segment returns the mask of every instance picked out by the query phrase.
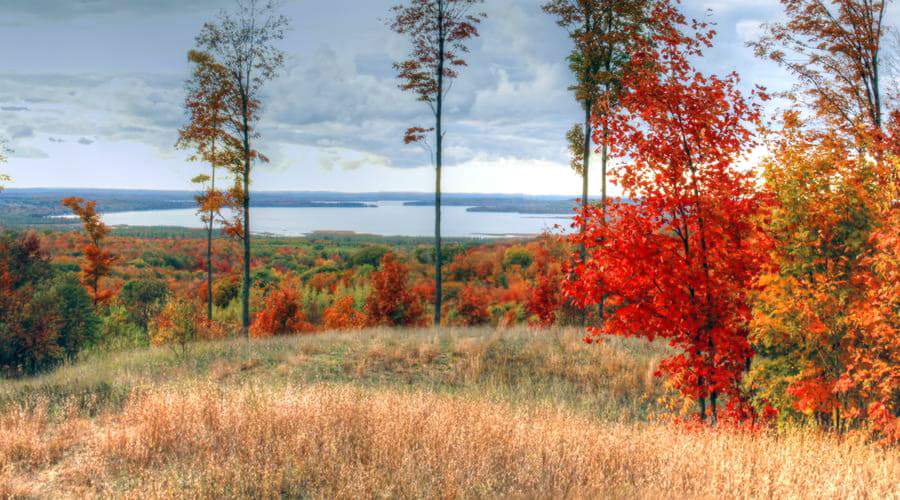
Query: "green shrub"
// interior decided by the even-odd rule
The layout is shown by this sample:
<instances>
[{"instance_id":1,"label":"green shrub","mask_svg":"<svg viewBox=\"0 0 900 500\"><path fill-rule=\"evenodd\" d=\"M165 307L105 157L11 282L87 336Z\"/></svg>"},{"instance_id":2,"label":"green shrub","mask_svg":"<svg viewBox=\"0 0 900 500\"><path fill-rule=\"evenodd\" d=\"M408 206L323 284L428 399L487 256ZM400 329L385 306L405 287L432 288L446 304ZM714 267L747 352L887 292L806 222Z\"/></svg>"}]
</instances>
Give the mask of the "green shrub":
<instances>
[{"instance_id":1,"label":"green shrub","mask_svg":"<svg viewBox=\"0 0 900 500\"><path fill-rule=\"evenodd\" d=\"M168 283L160 279L150 278L129 281L122 289L119 295L119 300L128 313L128 320L146 330L151 319L157 315L165 304L169 293Z\"/></svg>"}]
</instances>

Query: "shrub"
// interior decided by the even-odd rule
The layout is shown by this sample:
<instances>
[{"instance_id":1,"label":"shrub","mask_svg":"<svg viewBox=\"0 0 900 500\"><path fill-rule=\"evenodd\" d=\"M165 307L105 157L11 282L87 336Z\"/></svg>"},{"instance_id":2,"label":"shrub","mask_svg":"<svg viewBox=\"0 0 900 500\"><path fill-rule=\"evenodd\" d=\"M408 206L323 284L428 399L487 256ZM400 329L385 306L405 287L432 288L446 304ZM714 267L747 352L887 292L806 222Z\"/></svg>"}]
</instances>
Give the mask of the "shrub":
<instances>
[{"instance_id":1,"label":"shrub","mask_svg":"<svg viewBox=\"0 0 900 500\"><path fill-rule=\"evenodd\" d=\"M292 279L286 279L279 288L273 289L266 295L263 309L258 312L253 323L250 328L250 335L254 337L268 337L276 335L281 335L313 332L314 328L307 320L307 316L303 313L301 297L295 286L296 282Z\"/></svg>"},{"instance_id":2,"label":"shrub","mask_svg":"<svg viewBox=\"0 0 900 500\"><path fill-rule=\"evenodd\" d=\"M533 260L532 256L526 248L519 246L514 246L505 251L502 265L504 269L508 269L513 266L518 266L522 269L528 268L531 264Z\"/></svg>"},{"instance_id":3,"label":"shrub","mask_svg":"<svg viewBox=\"0 0 900 500\"><path fill-rule=\"evenodd\" d=\"M91 298L75 277L70 275L56 277L43 293L35 297L36 303L42 299L47 301L46 313L58 317L58 343L65 358L72 361L80 351L95 344L99 337L99 331L100 321L95 312Z\"/></svg>"},{"instance_id":4,"label":"shrub","mask_svg":"<svg viewBox=\"0 0 900 500\"><path fill-rule=\"evenodd\" d=\"M335 300L333 304L325 310L323 318L323 325L325 329L332 330L355 330L362 329L365 325L367 321L365 314L354 307L354 301L352 296L345 296Z\"/></svg>"},{"instance_id":5,"label":"shrub","mask_svg":"<svg viewBox=\"0 0 900 500\"><path fill-rule=\"evenodd\" d=\"M351 259L351 263L355 267L366 264L377 267L384 256L389 250L388 248L381 246L369 245L364 247L354 254Z\"/></svg>"},{"instance_id":6,"label":"shrub","mask_svg":"<svg viewBox=\"0 0 900 500\"><path fill-rule=\"evenodd\" d=\"M370 324L376 325L399 326L404 326L420 324L424 309L419 299L411 290L408 283L408 276L409 272L406 266L397 260L396 256L392 253L386 253L380 263L380 270L373 272L371 276L373 290L366 303L366 311Z\"/></svg>"},{"instance_id":7,"label":"shrub","mask_svg":"<svg viewBox=\"0 0 900 500\"><path fill-rule=\"evenodd\" d=\"M169 293L168 285L161 279L139 279L130 281L120 290L119 299L128 313L128 319L145 330L152 318L156 317L164 306Z\"/></svg>"},{"instance_id":8,"label":"shrub","mask_svg":"<svg viewBox=\"0 0 900 500\"><path fill-rule=\"evenodd\" d=\"M201 324L204 316L201 304L196 301L181 297L177 297L166 304L151 325L151 342L157 346L169 346L178 354L182 355L186 354L188 345L201 337Z\"/></svg>"},{"instance_id":9,"label":"shrub","mask_svg":"<svg viewBox=\"0 0 900 500\"><path fill-rule=\"evenodd\" d=\"M67 359L73 359L85 347L96 341L98 326L91 299L77 280L71 276L54 277L47 255L38 236L33 231L17 237L9 235L0 238L0 371L10 375L30 374L50 368Z\"/></svg>"},{"instance_id":10,"label":"shrub","mask_svg":"<svg viewBox=\"0 0 900 500\"><path fill-rule=\"evenodd\" d=\"M231 302L237 298L240 290L240 282L238 278L234 277L230 277L214 284L214 294L213 299L214 305L220 308L227 308Z\"/></svg>"},{"instance_id":11,"label":"shrub","mask_svg":"<svg viewBox=\"0 0 900 500\"><path fill-rule=\"evenodd\" d=\"M460 291L457 302L457 312L460 324L467 326L473 326L486 324L491 321L491 316L488 310L488 306L491 302L490 296L487 290L481 287L467 285Z\"/></svg>"}]
</instances>

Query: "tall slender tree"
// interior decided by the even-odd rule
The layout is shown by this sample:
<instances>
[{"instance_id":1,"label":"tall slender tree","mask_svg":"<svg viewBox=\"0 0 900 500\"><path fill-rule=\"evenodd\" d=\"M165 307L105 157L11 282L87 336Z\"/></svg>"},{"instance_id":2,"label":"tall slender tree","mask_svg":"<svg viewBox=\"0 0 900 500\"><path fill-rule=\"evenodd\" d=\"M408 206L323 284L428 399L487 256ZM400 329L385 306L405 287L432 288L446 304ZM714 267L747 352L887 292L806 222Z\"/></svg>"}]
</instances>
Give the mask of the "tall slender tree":
<instances>
[{"instance_id":1,"label":"tall slender tree","mask_svg":"<svg viewBox=\"0 0 900 500\"><path fill-rule=\"evenodd\" d=\"M550 0L542 7L545 12L557 17L557 24L567 30L574 46L568 60L577 82L569 88L585 110L583 124L576 124L567 134L573 158L572 168L582 177L582 206L587 208L589 195L588 191L591 142L592 137L601 149L601 202L605 204L607 196L608 131L601 125L598 131L592 115L596 113L606 113L616 106L622 89L622 81L629 57L629 48L634 42L636 33L645 22L648 0Z\"/></svg>"},{"instance_id":2,"label":"tall slender tree","mask_svg":"<svg viewBox=\"0 0 900 500\"><path fill-rule=\"evenodd\" d=\"M83 248L85 260L81 267L81 281L91 297L95 306L105 303L113 297L115 291L102 288L101 281L110 274L113 266L120 258L103 247L103 242L110 232L109 228L102 220L100 215L96 210L96 202L87 200L77 197L69 197L62 200L62 204L70 209L82 222L88 241Z\"/></svg>"},{"instance_id":3,"label":"tall slender tree","mask_svg":"<svg viewBox=\"0 0 900 500\"><path fill-rule=\"evenodd\" d=\"M542 7L546 13L556 16L558 25L567 30L574 46L568 59L577 83L569 87L584 110L583 123L574 125L566 134L572 159L572 168L582 177L582 191L581 200L582 212L586 211L589 204L589 176L592 141L599 146L601 174L601 212L605 219L607 199L607 180L609 131L603 120L597 127L597 115L609 113L617 106L623 87L623 80L629 58L629 48L633 45L646 17L649 0L550 0ZM581 244L579 257L582 261L586 258L586 247ZM579 230L583 234L587 226L587 220L583 218ZM582 322L584 322L586 310L582 310ZM603 314L602 302L598 310Z\"/></svg>"},{"instance_id":4,"label":"tall slender tree","mask_svg":"<svg viewBox=\"0 0 900 500\"><path fill-rule=\"evenodd\" d=\"M243 247L242 324L245 335L249 335L250 317L250 273L251 259L250 194L251 172L254 162L264 159L252 146L252 142L259 137L257 126L259 115L257 111L261 101L261 91L265 84L275 78L284 61L284 54L275 44L284 37L289 24L288 19L279 13L280 2L273 0L235 0L235 11L221 13L217 21L206 23L197 39L197 45L212 56L217 63L225 68L233 88L239 111L234 125L241 142L241 164L235 169L238 179L237 189L232 190L241 207L241 232Z\"/></svg>"},{"instance_id":5,"label":"tall slender tree","mask_svg":"<svg viewBox=\"0 0 900 500\"><path fill-rule=\"evenodd\" d=\"M216 185L217 168L240 165L241 141L230 132L236 128L233 121L236 101L233 84L225 67L216 63L208 53L192 50L187 57L194 67L191 78L186 85L187 93L184 104L190 116L190 122L179 131L179 137L176 147L185 149L193 147L196 151L189 157L193 161L201 161L210 165L209 175L195 176L192 181L202 187L202 193L196 197L199 211L207 233L207 320L213 320L213 235L217 219L221 219L221 212L229 198Z\"/></svg>"},{"instance_id":6,"label":"tall slender tree","mask_svg":"<svg viewBox=\"0 0 900 500\"><path fill-rule=\"evenodd\" d=\"M412 46L409 59L393 64L401 81L399 86L402 90L413 92L419 100L428 104L435 117L435 126L430 128L412 127L407 130L404 139L405 144L418 143L427 144L427 135L434 132L435 200L435 295L434 324L439 326L441 322L442 292L441 187L443 141L444 137L443 122L444 99L458 73L457 69L467 64L462 56L470 50L466 44L471 38L478 36L477 25L486 17L485 13L474 11L475 7L482 4L484 0L410 0L404 4L392 8L393 17L388 24L392 30L409 38Z\"/></svg>"}]
</instances>

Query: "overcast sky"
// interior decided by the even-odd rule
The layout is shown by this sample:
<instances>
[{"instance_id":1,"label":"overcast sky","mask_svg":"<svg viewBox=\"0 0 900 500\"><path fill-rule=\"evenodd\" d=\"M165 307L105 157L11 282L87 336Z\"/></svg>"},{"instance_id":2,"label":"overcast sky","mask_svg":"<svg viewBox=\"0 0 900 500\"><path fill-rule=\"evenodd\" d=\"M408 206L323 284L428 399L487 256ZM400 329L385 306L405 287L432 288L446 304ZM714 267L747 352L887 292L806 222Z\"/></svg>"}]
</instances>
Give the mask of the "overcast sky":
<instances>
[{"instance_id":1,"label":"overcast sky","mask_svg":"<svg viewBox=\"0 0 900 500\"><path fill-rule=\"evenodd\" d=\"M174 150L177 130L184 123L183 82L190 71L185 59L203 22L231 4L230 0L0 0L0 44L5 50L0 65L0 133L14 152L5 168L14 178L11 187L82 187L190 189L189 181L203 166L185 162L186 153ZM423 149L402 144L402 130L413 125L429 126L428 107L398 90L391 63L405 56L406 41L386 28L383 21L395 0L286 0L284 12L292 21L292 29L281 46L290 55L280 78L267 87L259 147L273 162L255 170L255 190L426 191L433 189L433 169ZM571 195L580 191L580 181L569 169L563 134L581 116L568 88L572 80L564 59L571 47L566 34L539 8L543 0L487 0L480 38L472 42L469 63L448 98L445 185L447 192L493 192ZM719 74L739 70L747 86L756 82L778 91L790 85L790 78L768 62L756 60L743 42L757 35L759 24L781 16L777 0L685 0L683 7L688 15L718 23L717 45L701 63L702 70ZM599 192L599 183L593 182L590 191Z\"/></svg>"}]
</instances>

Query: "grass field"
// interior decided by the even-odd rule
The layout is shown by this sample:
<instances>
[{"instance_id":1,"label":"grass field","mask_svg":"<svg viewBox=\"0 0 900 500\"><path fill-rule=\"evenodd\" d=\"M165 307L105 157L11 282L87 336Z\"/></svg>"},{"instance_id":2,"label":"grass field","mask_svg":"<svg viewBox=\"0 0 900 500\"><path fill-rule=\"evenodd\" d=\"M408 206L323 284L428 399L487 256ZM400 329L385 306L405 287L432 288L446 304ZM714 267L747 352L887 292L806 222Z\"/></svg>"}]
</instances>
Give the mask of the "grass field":
<instances>
[{"instance_id":1,"label":"grass field","mask_svg":"<svg viewBox=\"0 0 900 500\"><path fill-rule=\"evenodd\" d=\"M619 340L599 346L584 345L578 330L424 330L402 331L384 329L355 333L197 344L184 357L166 349L97 354L38 378L0 382L0 497L82 497L86 496L181 497L477 497L699 497L888 498L900 496L900 454L895 450L881 450L856 441L800 431L753 435L727 431L686 431L658 421L670 395L652 374L666 347Z\"/></svg>"}]
</instances>

